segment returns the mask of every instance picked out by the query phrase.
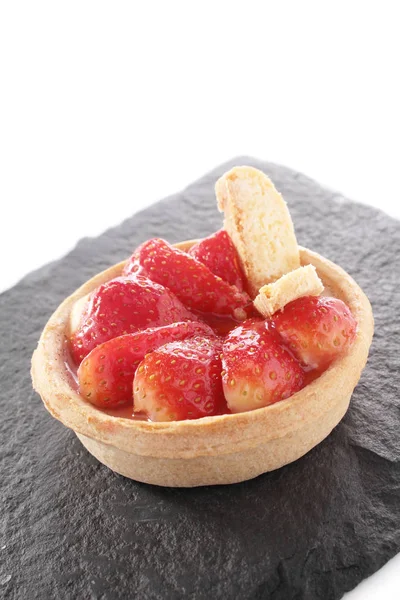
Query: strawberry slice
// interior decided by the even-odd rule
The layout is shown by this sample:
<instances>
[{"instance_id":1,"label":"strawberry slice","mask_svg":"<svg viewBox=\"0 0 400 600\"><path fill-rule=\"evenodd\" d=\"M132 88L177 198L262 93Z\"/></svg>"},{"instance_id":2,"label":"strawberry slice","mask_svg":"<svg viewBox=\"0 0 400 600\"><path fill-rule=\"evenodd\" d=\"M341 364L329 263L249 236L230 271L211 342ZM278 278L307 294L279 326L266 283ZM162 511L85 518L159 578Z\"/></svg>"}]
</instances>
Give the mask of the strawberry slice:
<instances>
[{"instance_id":1,"label":"strawberry slice","mask_svg":"<svg viewBox=\"0 0 400 600\"><path fill-rule=\"evenodd\" d=\"M178 299L171 291L145 277L139 276L134 278L119 277L102 285L90 295L88 304L81 317L80 323L76 331L71 335L70 346L73 360L77 365L95 347L113 338L142 329L166 325L179 321L198 320Z\"/></svg>"},{"instance_id":2,"label":"strawberry slice","mask_svg":"<svg viewBox=\"0 0 400 600\"><path fill-rule=\"evenodd\" d=\"M224 280L230 284L235 286L242 292L244 288L244 276L240 266L239 257L235 247L228 233L224 230L220 230L192 246L189 251L189 254L208 267L212 273Z\"/></svg>"},{"instance_id":3,"label":"strawberry slice","mask_svg":"<svg viewBox=\"0 0 400 600\"><path fill-rule=\"evenodd\" d=\"M181 342L172 342L160 347L150 354L146 356L137 369L133 385L134 393L134 410L146 414L152 421L166 421L191 419L220 414L227 412L226 404L223 394L221 380L221 362L220 355L222 342L217 338L213 339L202 337L197 337Z\"/></svg>"},{"instance_id":4,"label":"strawberry slice","mask_svg":"<svg viewBox=\"0 0 400 600\"><path fill-rule=\"evenodd\" d=\"M305 375L299 363L284 346L278 334L270 327L268 322L251 319L234 329L227 337L223 345L222 372L223 389L229 409L234 413L243 412L263 407L289 397L303 387Z\"/></svg>"},{"instance_id":5,"label":"strawberry slice","mask_svg":"<svg viewBox=\"0 0 400 600\"><path fill-rule=\"evenodd\" d=\"M306 296L288 304L279 312L274 315L274 321L276 328L296 356L304 365L321 370L326 369L336 357L350 347L355 337L357 324L349 309L344 302L335 298Z\"/></svg>"},{"instance_id":6,"label":"strawberry slice","mask_svg":"<svg viewBox=\"0 0 400 600\"><path fill-rule=\"evenodd\" d=\"M94 348L80 365L78 371L79 389L82 396L91 403L102 408L112 408L132 403L133 410L133 393L132 386L135 372L140 362L146 354L167 343L176 340L180 340L199 335L208 335L213 336L213 331L206 324L194 322L179 322L167 326L152 328L114 338Z\"/></svg>"},{"instance_id":7,"label":"strawberry slice","mask_svg":"<svg viewBox=\"0 0 400 600\"><path fill-rule=\"evenodd\" d=\"M181 301L192 310L220 315L229 315L239 320L246 318L245 306L249 304L250 300L247 294L230 285L212 273L207 267L191 256L172 246L162 239L154 238L139 246L127 263L124 270L125 274L139 273L144 275L172 290Z\"/></svg>"}]
</instances>

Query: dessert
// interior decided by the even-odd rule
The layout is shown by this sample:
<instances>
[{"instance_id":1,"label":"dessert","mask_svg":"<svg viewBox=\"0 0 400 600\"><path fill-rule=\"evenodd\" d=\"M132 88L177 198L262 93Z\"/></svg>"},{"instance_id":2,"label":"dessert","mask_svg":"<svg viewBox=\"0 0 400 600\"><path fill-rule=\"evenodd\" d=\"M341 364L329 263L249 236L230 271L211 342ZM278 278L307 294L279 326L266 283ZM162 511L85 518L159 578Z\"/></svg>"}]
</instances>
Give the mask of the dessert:
<instances>
[{"instance_id":1,"label":"dessert","mask_svg":"<svg viewBox=\"0 0 400 600\"><path fill-rule=\"evenodd\" d=\"M350 396L366 361L374 325L369 302L357 284L341 269L320 256L298 246L287 206L265 174L248 167L237 167L222 177L215 186L220 209L225 209L225 228L206 239L174 245L157 238L147 241L134 251L130 259L94 277L62 304L47 324L32 361L33 382L49 411L77 433L83 444L101 461L118 472L138 480L161 485L188 486L242 481L297 459L326 437L347 410Z\"/></svg>"}]
</instances>

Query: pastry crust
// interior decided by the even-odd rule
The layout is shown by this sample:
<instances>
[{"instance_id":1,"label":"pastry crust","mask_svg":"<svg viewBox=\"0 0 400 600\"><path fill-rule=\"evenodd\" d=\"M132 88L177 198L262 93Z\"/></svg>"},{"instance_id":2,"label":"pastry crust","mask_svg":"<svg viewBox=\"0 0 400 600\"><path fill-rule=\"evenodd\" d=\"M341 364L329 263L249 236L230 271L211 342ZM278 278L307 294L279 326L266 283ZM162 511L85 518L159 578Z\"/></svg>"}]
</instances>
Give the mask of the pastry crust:
<instances>
[{"instance_id":1,"label":"pastry crust","mask_svg":"<svg viewBox=\"0 0 400 600\"><path fill-rule=\"evenodd\" d=\"M238 252L242 267L247 277L251 297L254 298L263 285L276 280L284 274L293 270L300 266L299 251L291 218L286 204L270 179L262 172L252 167L243 166L233 168L217 181L215 188L219 210L224 213L224 227L230 236Z\"/></svg>"},{"instance_id":2,"label":"pastry crust","mask_svg":"<svg viewBox=\"0 0 400 600\"><path fill-rule=\"evenodd\" d=\"M306 265L292 271L284 275L274 282L266 285L262 287L254 301L255 308L266 318L269 318L277 311L281 309L290 302L304 296L318 296L323 292L324 287L313 265Z\"/></svg>"},{"instance_id":3,"label":"pastry crust","mask_svg":"<svg viewBox=\"0 0 400 600\"><path fill-rule=\"evenodd\" d=\"M346 302L358 323L357 337L349 352L338 359L315 381L286 400L254 411L210 417L191 421L163 422L148 422L111 416L85 401L78 393L75 381L66 365L68 340L67 336L70 314L75 302L103 283L121 274L124 263L116 265L92 278L61 304L46 325L32 359L32 375L34 388L40 394L47 409L56 418L75 431L81 441L92 454L114 471L138 481L164 486L187 487L205 485L234 483L252 478L298 459L326 437L345 414L354 388L365 365L373 333L373 318L370 304L364 293L348 274L330 261L301 247L300 256L302 264L313 264L323 282L331 293ZM187 250L194 241L177 244L179 248Z\"/></svg>"}]
</instances>

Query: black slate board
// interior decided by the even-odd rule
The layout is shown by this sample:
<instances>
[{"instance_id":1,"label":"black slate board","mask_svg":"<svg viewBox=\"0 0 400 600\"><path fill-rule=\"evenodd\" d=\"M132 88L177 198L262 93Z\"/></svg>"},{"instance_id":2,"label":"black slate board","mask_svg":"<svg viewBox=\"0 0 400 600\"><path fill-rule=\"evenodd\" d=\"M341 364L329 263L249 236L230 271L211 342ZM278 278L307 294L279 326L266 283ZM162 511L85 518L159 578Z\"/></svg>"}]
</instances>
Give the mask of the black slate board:
<instances>
[{"instance_id":1,"label":"black slate board","mask_svg":"<svg viewBox=\"0 0 400 600\"><path fill-rule=\"evenodd\" d=\"M1 490L0 597L31 599L105 599L124 598L153 599L338 599L400 550L400 343L399 334L400 223L373 209L350 202L286 168L241 157L221 166L181 192L138 214L96 239L83 239L68 256L33 273L0 297ZM30 358L44 324L59 302L90 276L127 256L137 244L154 235L173 241L209 234L221 225L221 217L216 210L213 189L215 179L233 164L253 164L270 175L290 205L299 241L343 266L362 286L372 302L376 320L376 334L367 368L354 394L348 414L329 437L300 461L241 485L184 490L159 488L134 482L112 473L88 454L74 435L46 413L38 396L32 391L29 372Z\"/></svg>"}]
</instances>

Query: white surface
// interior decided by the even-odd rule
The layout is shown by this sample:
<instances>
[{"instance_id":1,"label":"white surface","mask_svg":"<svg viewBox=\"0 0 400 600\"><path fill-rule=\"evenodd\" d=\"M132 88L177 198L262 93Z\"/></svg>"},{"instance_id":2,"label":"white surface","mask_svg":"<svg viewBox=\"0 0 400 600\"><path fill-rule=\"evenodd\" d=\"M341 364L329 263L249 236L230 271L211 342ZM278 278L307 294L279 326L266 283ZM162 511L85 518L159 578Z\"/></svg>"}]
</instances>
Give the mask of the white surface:
<instances>
[{"instance_id":1,"label":"white surface","mask_svg":"<svg viewBox=\"0 0 400 600\"><path fill-rule=\"evenodd\" d=\"M236 155L247 154L293 167L351 198L377 206L400 218L400 194L397 175L400 150L399 34L396 2L270 2L263 1L163 2L77 2L13 2L0 4L0 291L6 289L31 270L66 253L83 235L96 235L158 199L180 189L216 165ZM399 556L346 597L350 600L399 600L400 560Z\"/></svg>"}]
</instances>

